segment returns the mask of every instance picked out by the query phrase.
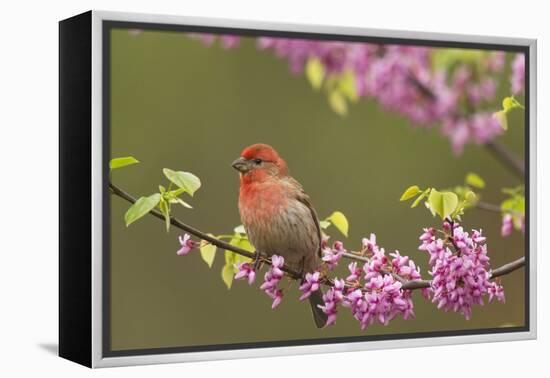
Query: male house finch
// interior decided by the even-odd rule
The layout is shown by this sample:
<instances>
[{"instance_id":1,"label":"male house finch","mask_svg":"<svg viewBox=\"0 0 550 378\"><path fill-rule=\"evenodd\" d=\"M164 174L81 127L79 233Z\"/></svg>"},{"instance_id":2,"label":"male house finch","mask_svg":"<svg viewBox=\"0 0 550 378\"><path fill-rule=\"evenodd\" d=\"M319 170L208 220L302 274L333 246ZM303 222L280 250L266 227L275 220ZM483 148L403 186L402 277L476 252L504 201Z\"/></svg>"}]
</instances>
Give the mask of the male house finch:
<instances>
[{"instance_id":1,"label":"male house finch","mask_svg":"<svg viewBox=\"0 0 550 378\"><path fill-rule=\"evenodd\" d=\"M287 264L290 268L303 273L312 272L319 267L321 260L321 233L318 218L308 196L297 181L289 175L287 164L271 146L264 144L255 144L244 149L240 157L233 162L232 166L240 172L240 185L239 206L240 216L250 241L257 250L269 256L276 254L284 257ZM320 328L326 324L327 316L317 305L323 305L322 294L320 290L313 293L309 298L316 326Z\"/></svg>"}]
</instances>

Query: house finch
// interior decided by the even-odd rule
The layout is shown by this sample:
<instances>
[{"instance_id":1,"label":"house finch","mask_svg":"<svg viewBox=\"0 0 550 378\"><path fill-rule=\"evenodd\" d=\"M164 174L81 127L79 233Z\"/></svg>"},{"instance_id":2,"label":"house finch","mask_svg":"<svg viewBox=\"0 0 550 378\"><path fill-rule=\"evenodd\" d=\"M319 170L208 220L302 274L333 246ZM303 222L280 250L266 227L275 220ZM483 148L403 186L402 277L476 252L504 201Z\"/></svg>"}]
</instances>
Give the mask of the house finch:
<instances>
[{"instance_id":1,"label":"house finch","mask_svg":"<svg viewBox=\"0 0 550 378\"><path fill-rule=\"evenodd\" d=\"M250 241L259 252L270 256L276 254L284 257L285 261L290 268L303 273L316 271L321 261L321 232L317 216L308 196L297 181L289 175L287 164L271 146L264 144L255 144L244 149L240 157L233 162L232 166L240 172L240 185L239 206L240 216ZM322 293L319 289L309 297L315 323L320 328L326 324L327 316L318 306L323 304Z\"/></svg>"}]
</instances>

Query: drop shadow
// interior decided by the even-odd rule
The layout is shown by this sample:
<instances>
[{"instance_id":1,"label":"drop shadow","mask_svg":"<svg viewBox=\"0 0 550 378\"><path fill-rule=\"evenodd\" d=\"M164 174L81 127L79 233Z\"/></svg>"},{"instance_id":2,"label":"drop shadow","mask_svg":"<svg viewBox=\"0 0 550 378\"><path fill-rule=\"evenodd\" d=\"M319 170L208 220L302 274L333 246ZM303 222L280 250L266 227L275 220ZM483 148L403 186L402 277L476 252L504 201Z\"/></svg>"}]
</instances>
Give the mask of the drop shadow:
<instances>
[{"instance_id":1,"label":"drop shadow","mask_svg":"<svg viewBox=\"0 0 550 378\"><path fill-rule=\"evenodd\" d=\"M57 356L59 351L59 348L57 343L42 343L38 344L38 347L49 353Z\"/></svg>"}]
</instances>

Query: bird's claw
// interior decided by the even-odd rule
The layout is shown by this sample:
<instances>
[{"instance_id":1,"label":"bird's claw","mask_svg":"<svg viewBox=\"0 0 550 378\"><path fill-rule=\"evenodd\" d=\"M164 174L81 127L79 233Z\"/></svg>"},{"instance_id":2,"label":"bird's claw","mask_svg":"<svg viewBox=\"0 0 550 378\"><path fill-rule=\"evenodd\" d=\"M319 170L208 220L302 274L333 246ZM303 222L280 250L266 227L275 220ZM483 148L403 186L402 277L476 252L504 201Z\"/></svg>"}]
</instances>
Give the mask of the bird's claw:
<instances>
[{"instance_id":1,"label":"bird's claw","mask_svg":"<svg viewBox=\"0 0 550 378\"><path fill-rule=\"evenodd\" d=\"M259 269L263 259L263 255L261 252L257 251L256 254L252 267L254 271L260 270Z\"/></svg>"}]
</instances>

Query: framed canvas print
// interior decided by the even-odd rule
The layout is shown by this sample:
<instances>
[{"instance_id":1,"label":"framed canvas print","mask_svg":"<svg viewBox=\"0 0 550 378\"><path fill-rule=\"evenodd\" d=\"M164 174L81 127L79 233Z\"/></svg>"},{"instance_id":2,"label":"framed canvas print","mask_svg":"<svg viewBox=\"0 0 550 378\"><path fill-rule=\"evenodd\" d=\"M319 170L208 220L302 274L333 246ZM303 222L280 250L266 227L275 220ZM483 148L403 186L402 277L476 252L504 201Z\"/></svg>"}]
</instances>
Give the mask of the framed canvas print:
<instances>
[{"instance_id":1,"label":"framed canvas print","mask_svg":"<svg viewBox=\"0 0 550 378\"><path fill-rule=\"evenodd\" d=\"M97 367L234 358L526 339L536 337L536 231L535 88L536 41L527 39L455 35L91 11L60 22L60 356L88 366Z\"/></svg>"}]
</instances>

